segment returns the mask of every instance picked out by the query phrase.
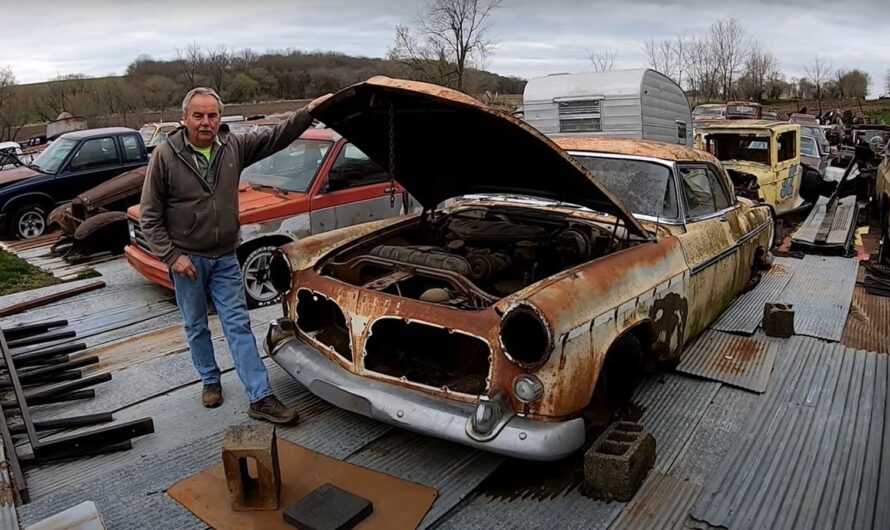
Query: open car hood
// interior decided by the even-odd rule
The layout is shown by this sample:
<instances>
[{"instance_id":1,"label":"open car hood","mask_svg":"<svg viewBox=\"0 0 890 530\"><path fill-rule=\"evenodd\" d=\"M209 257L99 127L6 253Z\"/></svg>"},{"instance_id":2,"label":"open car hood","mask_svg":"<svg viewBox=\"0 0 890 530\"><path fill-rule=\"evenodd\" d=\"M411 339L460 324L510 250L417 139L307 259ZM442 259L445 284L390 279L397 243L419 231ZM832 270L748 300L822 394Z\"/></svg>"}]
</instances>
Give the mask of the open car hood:
<instances>
[{"instance_id":1,"label":"open car hood","mask_svg":"<svg viewBox=\"0 0 890 530\"><path fill-rule=\"evenodd\" d=\"M444 200L468 194L505 193L538 197L571 203L616 216L633 233L645 237L649 235L642 226L590 173L534 128L506 113L487 106L461 92L435 85L378 76L343 89L322 103L312 112L313 116L346 138L384 168L390 168L390 111L393 119L394 178L426 208L433 208Z\"/></svg>"}]
</instances>

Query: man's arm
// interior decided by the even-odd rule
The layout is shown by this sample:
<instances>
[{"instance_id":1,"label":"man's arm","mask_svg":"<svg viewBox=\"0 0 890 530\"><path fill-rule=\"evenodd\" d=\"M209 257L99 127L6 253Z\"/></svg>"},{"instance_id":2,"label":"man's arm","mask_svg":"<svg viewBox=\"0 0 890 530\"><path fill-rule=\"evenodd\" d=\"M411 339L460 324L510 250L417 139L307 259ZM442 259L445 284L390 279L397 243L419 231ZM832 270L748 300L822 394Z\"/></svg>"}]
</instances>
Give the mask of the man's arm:
<instances>
[{"instance_id":1,"label":"man's arm","mask_svg":"<svg viewBox=\"0 0 890 530\"><path fill-rule=\"evenodd\" d=\"M152 252L171 268L182 253L171 243L164 220L164 212L167 198L166 169L160 152L155 152L150 159L143 186L140 205L140 223L143 234Z\"/></svg>"},{"instance_id":2,"label":"man's arm","mask_svg":"<svg viewBox=\"0 0 890 530\"><path fill-rule=\"evenodd\" d=\"M294 112L288 119L272 128L268 128L237 137L240 145L242 167L246 167L283 149L299 138L301 134L311 126L313 118L310 114L318 104L328 98L330 93L314 100L302 108Z\"/></svg>"}]
</instances>

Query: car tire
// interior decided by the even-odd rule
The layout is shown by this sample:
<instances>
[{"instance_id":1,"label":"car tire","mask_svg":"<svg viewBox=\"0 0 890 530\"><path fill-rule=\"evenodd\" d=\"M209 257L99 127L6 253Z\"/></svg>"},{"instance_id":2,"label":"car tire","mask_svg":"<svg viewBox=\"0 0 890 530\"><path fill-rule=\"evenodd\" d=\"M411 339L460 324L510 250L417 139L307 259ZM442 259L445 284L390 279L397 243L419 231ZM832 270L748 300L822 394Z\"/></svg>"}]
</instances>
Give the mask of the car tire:
<instances>
[{"instance_id":1,"label":"car tire","mask_svg":"<svg viewBox=\"0 0 890 530\"><path fill-rule=\"evenodd\" d=\"M273 253L279 247L272 245L264 245L252 249L241 261L241 270L247 303L249 309L267 306L277 303L281 300L281 294L275 290L269 277L269 266Z\"/></svg>"},{"instance_id":2,"label":"car tire","mask_svg":"<svg viewBox=\"0 0 890 530\"><path fill-rule=\"evenodd\" d=\"M32 239L47 233L47 210L40 203L29 203L25 205L17 208L10 217L9 233L16 239Z\"/></svg>"}]
</instances>

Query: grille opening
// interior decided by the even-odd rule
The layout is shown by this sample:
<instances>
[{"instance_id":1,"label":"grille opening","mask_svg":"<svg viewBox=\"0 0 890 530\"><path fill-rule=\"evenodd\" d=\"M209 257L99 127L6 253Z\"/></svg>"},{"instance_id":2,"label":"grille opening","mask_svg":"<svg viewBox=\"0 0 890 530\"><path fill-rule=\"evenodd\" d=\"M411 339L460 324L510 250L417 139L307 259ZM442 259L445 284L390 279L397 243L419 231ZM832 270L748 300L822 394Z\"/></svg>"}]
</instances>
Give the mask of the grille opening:
<instances>
[{"instance_id":1,"label":"grille opening","mask_svg":"<svg viewBox=\"0 0 890 530\"><path fill-rule=\"evenodd\" d=\"M302 289L297 295L297 325L299 329L316 340L332 348L335 352L348 361L352 361L352 356L349 333L344 314L336 303L320 295Z\"/></svg>"},{"instance_id":2,"label":"grille opening","mask_svg":"<svg viewBox=\"0 0 890 530\"><path fill-rule=\"evenodd\" d=\"M419 323L409 323L394 319L381 319L374 323L367 343L364 364L366 369L393 377L404 377L411 382L439 388L444 387L456 392L477 395L485 392L490 365L488 345L480 339L459 333L451 333L441 328Z\"/></svg>"},{"instance_id":3,"label":"grille opening","mask_svg":"<svg viewBox=\"0 0 890 530\"><path fill-rule=\"evenodd\" d=\"M523 365L532 367L542 364L547 360L550 350L548 332L538 317L530 310L519 308L509 313L503 320L501 332L501 338L505 351L514 361Z\"/></svg>"}]
</instances>

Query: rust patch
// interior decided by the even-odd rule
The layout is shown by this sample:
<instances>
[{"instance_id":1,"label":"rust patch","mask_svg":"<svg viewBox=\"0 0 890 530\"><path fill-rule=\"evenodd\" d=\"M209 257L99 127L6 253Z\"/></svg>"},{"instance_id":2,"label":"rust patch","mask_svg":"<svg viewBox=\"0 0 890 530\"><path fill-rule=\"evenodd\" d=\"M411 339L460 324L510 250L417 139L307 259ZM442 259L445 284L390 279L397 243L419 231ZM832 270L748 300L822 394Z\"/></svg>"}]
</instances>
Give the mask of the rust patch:
<instances>
[{"instance_id":1,"label":"rust patch","mask_svg":"<svg viewBox=\"0 0 890 530\"><path fill-rule=\"evenodd\" d=\"M566 150L586 151L656 158L672 161L699 161L711 163L719 167L719 162L714 156L705 151L694 149L689 147L648 140L629 139L602 137L565 137L554 139L555 144Z\"/></svg>"},{"instance_id":2,"label":"rust patch","mask_svg":"<svg viewBox=\"0 0 890 530\"><path fill-rule=\"evenodd\" d=\"M723 355L717 358L711 365L711 369L716 372L733 375L741 374L746 372L749 365L760 355L762 344L744 337L739 337L731 341Z\"/></svg>"},{"instance_id":3,"label":"rust patch","mask_svg":"<svg viewBox=\"0 0 890 530\"><path fill-rule=\"evenodd\" d=\"M670 293L663 298L656 300L651 307L649 315L654 335L654 348L659 357L663 359L677 359L683 344L688 313L688 300L675 293Z\"/></svg>"}]
</instances>

